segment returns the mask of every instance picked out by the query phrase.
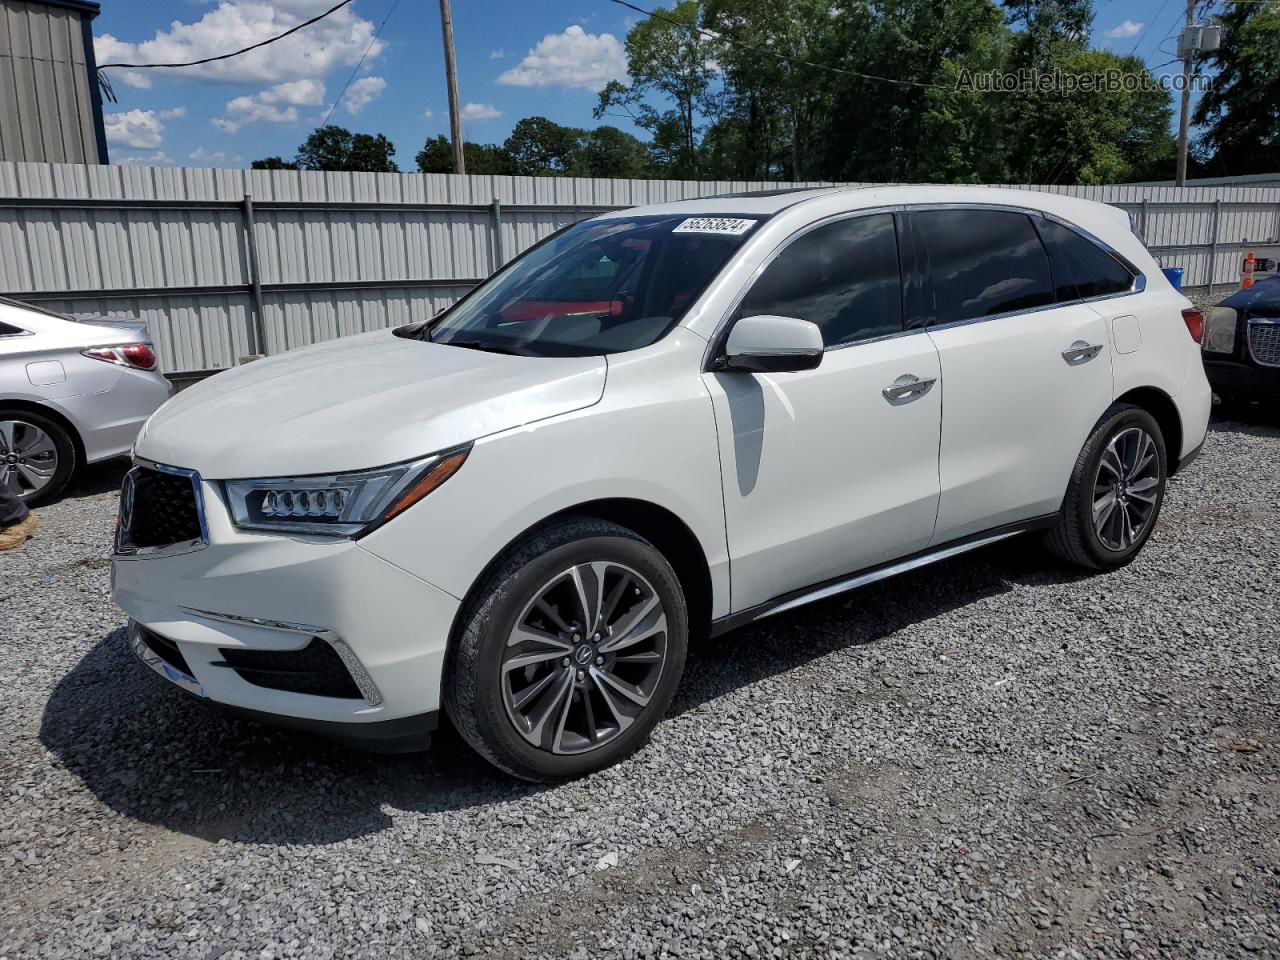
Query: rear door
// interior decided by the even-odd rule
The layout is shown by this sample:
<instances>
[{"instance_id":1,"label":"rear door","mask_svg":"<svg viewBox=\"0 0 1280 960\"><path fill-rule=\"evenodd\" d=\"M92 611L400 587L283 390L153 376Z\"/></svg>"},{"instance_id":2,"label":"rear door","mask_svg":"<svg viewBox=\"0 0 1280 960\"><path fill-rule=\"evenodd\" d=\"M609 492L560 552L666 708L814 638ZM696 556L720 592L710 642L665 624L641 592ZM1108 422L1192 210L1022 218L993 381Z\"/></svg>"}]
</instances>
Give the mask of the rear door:
<instances>
[{"instance_id":1,"label":"rear door","mask_svg":"<svg viewBox=\"0 0 1280 960\"><path fill-rule=\"evenodd\" d=\"M711 371L703 375L714 404L721 455L725 513L732 574L732 608L739 611L822 581L925 548L932 534L938 499L937 457L941 411L937 352L924 331L904 332L895 220L889 212L848 217L822 224L788 240L748 290L735 318L764 314L797 317L815 322L823 332L825 351L821 364L813 370L771 374Z\"/></svg>"},{"instance_id":2,"label":"rear door","mask_svg":"<svg viewBox=\"0 0 1280 960\"><path fill-rule=\"evenodd\" d=\"M1112 357L1105 320L1080 299L1068 278L1058 285L1036 223L1041 217L1012 209L955 207L913 211L907 215L915 250L921 259L924 281L918 307L940 358L943 389L943 427L939 453L940 505L933 543L940 544L1007 524L1058 511L1077 455L1112 393Z\"/></svg>"}]
</instances>

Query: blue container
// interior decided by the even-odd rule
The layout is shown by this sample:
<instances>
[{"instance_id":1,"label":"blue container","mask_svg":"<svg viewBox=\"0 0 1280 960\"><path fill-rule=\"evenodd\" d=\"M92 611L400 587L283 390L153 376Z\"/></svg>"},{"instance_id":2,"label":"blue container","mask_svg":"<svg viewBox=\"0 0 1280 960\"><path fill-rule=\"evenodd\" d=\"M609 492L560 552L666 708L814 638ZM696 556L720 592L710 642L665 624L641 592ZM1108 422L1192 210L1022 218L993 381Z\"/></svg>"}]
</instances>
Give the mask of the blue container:
<instances>
[{"instance_id":1,"label":"blue container","mask_svg":"<svg viewBox=\"0 0 1280 960\"><path fill-rule=\"evenodd\" d=\"M1184 273L1184 269L1180 267L1163 267L1162 272L1176 290L1181 290Z\"/></svg>"}]
</instances>

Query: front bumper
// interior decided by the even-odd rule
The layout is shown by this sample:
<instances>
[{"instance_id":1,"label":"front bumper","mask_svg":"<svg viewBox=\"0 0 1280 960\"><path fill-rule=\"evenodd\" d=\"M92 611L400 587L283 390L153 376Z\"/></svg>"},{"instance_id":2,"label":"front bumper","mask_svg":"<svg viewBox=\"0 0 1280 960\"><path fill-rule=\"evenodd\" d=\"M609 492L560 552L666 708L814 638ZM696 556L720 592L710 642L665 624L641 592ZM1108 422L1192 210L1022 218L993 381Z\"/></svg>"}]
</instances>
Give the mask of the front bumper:
<instances>
[{"instance_id":1,"label":"front bumper","mask_svg":"<svg viewBox=\"0 0 1280 960\"><path fill-rule=\"evenodd\" d=\"M144 642L134 643L135 652L159 674L187 691L217 704L271 718L282 724L379 725L437 713L447 641L459 603L455 598L351 542L243 533L233 527L214 484L201 483L209 544L177 554L114 558L112 572L114 598L130 619L175 647L182 670L156 656ZM323 695L262 685L228 663L240 652L302 652L312 643L325 643L337 653L355 686L347 696ZM331 728L332 735L347 736L341 729ZM134 627L131 642L141 633Z\"/></svg>"},{"instance_id":2,"label":"front bumper","mask_svg":"<svg viewBox=\"0 0 1280 960\"><path fill-rule=\"evenodd\" d=\"M1280 368L1268 368L1233 360L1211 360L1206 357L1204 364L1206 375L1214 391L1220 396L1233 399L1263 401L1280 399Z\"/></svg>"}]
</instances>

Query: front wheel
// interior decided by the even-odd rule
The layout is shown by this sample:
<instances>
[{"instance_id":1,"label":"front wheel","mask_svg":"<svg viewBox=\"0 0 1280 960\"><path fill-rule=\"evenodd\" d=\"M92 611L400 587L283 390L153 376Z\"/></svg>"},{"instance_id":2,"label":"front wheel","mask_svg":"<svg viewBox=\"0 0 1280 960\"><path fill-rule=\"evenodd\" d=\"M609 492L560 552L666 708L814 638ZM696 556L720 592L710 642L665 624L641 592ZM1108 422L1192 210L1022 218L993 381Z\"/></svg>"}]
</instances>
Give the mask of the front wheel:
<instances>
[{"instance_id":1,"label":"front wheel","mask_svg":"<svg viewBox=\"0 0 1280 960\"><path fill-rule=\"evenodd\" d=\"M482 756L509 773L534 781L551 781L583 775L614 763L640 747L670 704L685 663L689 617L679 581L660 551L631 530L593 518L570 518L543 529L515 547L484 581L464 616L444 685L445 708L461 734Z\"/></svg>"},{"instance_id":2,"label":"front wheel","mask_svg":"<svg viewBox=\"0 0 1280 960\"><path fill-rule=\"evenodd\" d=\"M23 409L0 408L0 484L28 506L34 507L52 500L63 490L73 474L76 464L76 448L66 429L56 421L44 415Z\"/></svg>"},{"instance_id":3,"label":"front wheel","mask_svg":"<svg viewBox=\"0 0 1280 960\"><path fill-rule=\"evenodd\" d=\"M1059 522L1047 534L1049 548L1065 561L1091 569L1109 569L1125 565L1135 557L1152 533L1163 503L1167 474L1167 456L1161 429L1150 413L1133 405L1115 404L1102 416L1080 453L1072 473Z\"/></svg>"}]
</instances>

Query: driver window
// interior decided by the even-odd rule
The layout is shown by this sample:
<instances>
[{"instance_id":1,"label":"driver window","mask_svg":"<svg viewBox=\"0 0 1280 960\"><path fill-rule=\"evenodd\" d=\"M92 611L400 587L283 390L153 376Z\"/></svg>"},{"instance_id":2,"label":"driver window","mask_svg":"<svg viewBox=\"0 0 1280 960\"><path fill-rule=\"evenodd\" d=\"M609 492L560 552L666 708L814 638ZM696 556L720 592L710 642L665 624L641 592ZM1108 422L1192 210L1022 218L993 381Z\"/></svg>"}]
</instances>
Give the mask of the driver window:
<instances>
[{"instance_id":1,"label":"driver window","mask_svg":"<svg viewBox=\"0 0 1280 960\"><path fill-rule=\"evenodd\" d=\"M895 227L892 214L884 213L839 220L811 231L787 246L764 271L745 298L737 316L772 315L802 318L819 326L827 349L903 331L901 284Z\"/></svg>"}]
</instances>

